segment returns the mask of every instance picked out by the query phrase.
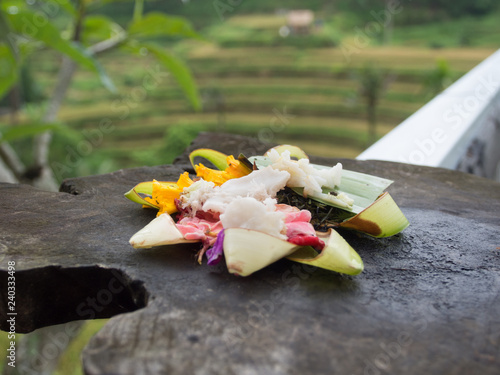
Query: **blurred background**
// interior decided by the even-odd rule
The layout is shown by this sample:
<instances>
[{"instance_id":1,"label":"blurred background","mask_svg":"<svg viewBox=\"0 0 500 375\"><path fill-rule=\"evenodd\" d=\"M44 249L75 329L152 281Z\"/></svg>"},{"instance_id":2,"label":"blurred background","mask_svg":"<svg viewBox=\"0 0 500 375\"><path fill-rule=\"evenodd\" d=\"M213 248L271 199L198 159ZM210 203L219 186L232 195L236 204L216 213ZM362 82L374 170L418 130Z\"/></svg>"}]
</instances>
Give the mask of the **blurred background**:
<instances>
[{"instance_id":1,"label":"blurred background","mask_svg":"<svg viewBox=\"0 0 500 375\"><path fill-rule=\"evenodd\" d=\"M0 3L0 154L2 162L0 180L31 183L54 191L64 178L111 172L121 168L169 163L202 131L235 133L250 136L264 142L296 144L310 154L353 158L408 117L436 95L498 49L500 32L500 2L493 0L421 0L417 1L373 0L246 1L210 0L133 1L129 0L5 0ZM55 359L45 373L80 374L79 351L103 321L83 324L81 334L69 343L70 349ZM8 344L3 332L0 338L2 348ZM6 365L0 357L0 368Z\"/></svg>"},{"instance_id":2,"label":"blurred background","mask_svg":"<svg viewBox=\"0 0 500 375\"><path fill-rule=\"evenodd\" d=\"M446 0L394 1L370 0L344 1L199 1L115 1L111 0L59 1L13 0L2 2L3 37L0 52L3 64L0 107L0 131L18 157L17 179L27 183L40 177L42 166L52 170L56 188L63 178L109 172L121 168L170 163L201 130L243 134L268 142L297 144L308 153L339 157L354 157L422 106L443 89L498 49L500 30L498 1L488 0L475 2ZM77 62L70 75L64 76L67 56ZM50 142L46 146L40 132L51 130ZM91 56L82 52L84 47L96 52Z\"/></svg>"}]
</instances>

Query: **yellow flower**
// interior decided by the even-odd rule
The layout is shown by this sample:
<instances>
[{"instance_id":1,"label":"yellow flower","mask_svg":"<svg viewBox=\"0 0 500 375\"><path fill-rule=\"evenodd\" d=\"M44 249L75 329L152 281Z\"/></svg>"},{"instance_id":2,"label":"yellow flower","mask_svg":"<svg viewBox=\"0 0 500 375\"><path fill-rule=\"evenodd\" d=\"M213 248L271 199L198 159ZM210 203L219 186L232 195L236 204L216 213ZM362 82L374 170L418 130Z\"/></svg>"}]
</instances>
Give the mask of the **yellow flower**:
<instances>
[{"instance_id":1,"label":"yellow flower","mask_svg":"<svg viewBox=\"0 0 500 375\"><path fill-rule=\"evenodd\" d=\"M216 170L208 168L201 163L195 166L197 176L203 178L204 180L213 182L215 185L219 186L221 185L230 179L242 177L249 174L251 171L249 168L231 155L226 158L226 161L229 166L223 171Z\"/></svg>"},{"instance_id":2,"label":"yellow flower","mask_svg":"<svg viewBox=\"0 0 500 375\"><path fill-rule=\"evenodd\" d=\"M154 205L158 206L159 210L157 216L166 213L171 214L177 212L177 208L175 204L175 199L179 199L184 188L190 186L193 182L189 176L188 172L183 172L176 183L171 183L167 185L159 183L159 182L153 179L152 198L146 197L144 199Z\"/></svg>"},{"instance_id":3,"label":"yellow flower","mask_svg":"<svg viewBox=\"0 0 500 375\"><path fill-rule=\"evenodd\" d=\"M145 197L142 199L159 209L157 216L165 213L172 214L178 211L175 202L175 200L180 198L184 188L188 187L194 182L189 176L188 172L184 172L179 178L177 182L159 182L153 179L152 186L151 197ZM207 181L212 181L216 185L221 185L229 179L242 177L250 173L251 169L232 156L228 156L226 160L228 167L223 171L214 170L206 167L202 164L195 166L197 176L202 178Z\"/></svg>"}]
</instances>

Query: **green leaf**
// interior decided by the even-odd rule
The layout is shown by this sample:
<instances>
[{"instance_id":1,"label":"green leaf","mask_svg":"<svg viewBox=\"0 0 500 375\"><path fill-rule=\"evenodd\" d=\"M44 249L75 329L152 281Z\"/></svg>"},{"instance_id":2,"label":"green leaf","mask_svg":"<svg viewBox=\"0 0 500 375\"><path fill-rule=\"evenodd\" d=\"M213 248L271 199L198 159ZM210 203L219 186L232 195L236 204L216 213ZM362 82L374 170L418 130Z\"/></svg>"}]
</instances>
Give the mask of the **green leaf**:
<instances>
[{"instance_id":1,"label":"green leaf","mask_svg":"<svg viewBox=\"0 0 500 375\"><path fill-rule=\"evenodd\" d=\"M31 124L27 125L7 126L0 127L0 142L9 142L21 138L31 137L44 132L49 131L65 131L68 129L60 124Z\"/></svg>"},{"instance_id":2,"label":"green leaf","mask_svg":"<svg viewBox=\"0 0 500 375\"><path fill-rule=\"evenodd\" d=\"M0 99L10 90L10 88L14 85L18 78L18 71L15 57L12 52L10 48L6 45L2 43L0 46Z\"/></svg>"},{"instance_id":3,"label":"green leaf","mask_svg":"<svg viewBox=\"0 0 500 375\"><path fill-rule=\"evenodd\" d=\"M370 204L378 198L394 181L376 176L344 169L342 172L342 180L339 188L342 190L349 191L355 201L359 205L365 206Z\"/></svg>"},{"instance_id":4,"label":"green leaf","mask_svg":"<svg viewBox=\"0 0 500 375\"><path fill-rule=\"evenodd\" d=\"M186 38L192 38L201 40L205 39L196 32L189 21L182 17L166 15L159 12L151 12L136 20L130 25L128 31L131 36L143 36L147 37L156 36L178 36Z\"/></svg>"},{"instance_id":5,"label":"green leaf","mask_svg":"<svg viewBox=\"0 0 500 375\"><path fill-rule=\"evenodd\" d=\"M124 32L123 28L108 17L101 15L89 15L84 18L82 37L82 41L87 44L92 44L104 40L109 39L118 34Z\"/></svg>"},{"instance_id":6,"label":"green leaf","mask_svg":"<svg viewBox=\"0 0 500 375\"><path fill-rule=\"evenodd\" d=\"M375 202L375 201L394 181L367 174L343 169L341 182L337 192L344 192L355 201L354 202L351 212L359 213ZM311 164L318 169L324 169L330 167L321 165ZM313 197L311 198L327 204L325 201ZM325 189L323 193L328 193L330 189Z\"/></svg>"},{"instance_id":7,"label":"green leaf","mask_svg":"<svg viewBox=\"0 0 500 375\"><path fill-rule=\"evenodd\" d=\"M303 150L296 146L292 145L279 145L272 148L273 149L274 149L280 154L284 152L284 151L288 151L290 152L290 156L291 158L302 159L300 158L310 159L307 155ZM263 155L267 157L267 153L271 150L269 150Z\"/></svg>"},{"instance_id":8,"label":"green leaf","mask_svg":"<svg viewBox=\"0 0 500 375\"><path fill-rule=\"evenodd\" d=\"M371 205L357 215L339 224L342 228L351 229L368 234L368 235L379 238L392 236L400 232L409 226L409 222L391 196L386 192Z\"/></svg>"},{"instance_id":9,"label":"green leaf","mask_svg":"<svg viewBox=\"0 0 500 375\"><path fill-rule=\"evenodd\" d=\"M201 101L196 83L188 67L180 60L172 55L167 51L157 45L144 43L139 43L135 41L129 41L127 46L136 52L140 52L144 48L145 48L156 57L159 62L172 74L188 99L192 107L198 112L201 108Z\"/></svg>"},{"instance_id":10,"label":"green leaf","mask_svg":"<svg viewBox=\"0 0 500 375\"><path fill-rule=\"evenodd\" d=\"M130 3L135 1L133 0L82 0L87 4L85 5L90 5L95 3L99 3L100 5L104 5L112 3L120 2L123 3Z\"/></svg>"},{"instance_id":11,"label":"green leaf","mask_svg":"<svg viewBox=\"0 0 500 375\"><path fill-rule=\"evenodd\" d=\"M354 203L352 209L348 211L358 214L372 204L384 191L393 181L379 177L343 169L340 186L334 190L338 193L343 192L353 199ZM256 163L258 167L264 167L270 164L269 158L262 156L254 156L248 159ZM328 205L332 205L342 209L346 209L341 205L336 205L316 197L310 197L317 201ZM331 167L311 163L312 166L318 169L327 169ZM297 193L301 194L303 188L293 188ZM328 193L330 189L324 189L323 193Z\"/></svg>"},{"instance_id":12,"label":"green leaf","mask_svg":"<svg viewBox=\"0 0 500 375\"><path fill-rule=\"evenodd\" d=\"M157 209L160 207L145 200L140 194L152 195L153 189L153 181L148 181L146 182L142 182L138 184L128 192L124 194L126 198L134 202L153 208ZM165 182L157 181L164 186L168 186L177 185L173 182Z\"/></svg>"},{"instance_id":13,"label":"green leaf","mask_svg":"<svg viewBox=\"0 0 500 375\"><path fill-rule=\"evenodd\" d=\"M18 57L15 41L12 40L11 26L6 16L6 10L2 7L6 4L1 4L3 5L0 9L0 99L6 94L19 78Z\"/></svg>"},{"instance_id":14,"label":"green leaf","mask_svg":"<svg viewBox=\"0 0 500 375\"><path fill-rule=\"evenodd\" d=\"M100 65L88 52L77 43L66 40L62 38L58 29L51 22L43 22L37 21L39 18L37 13L23 10L15 14L7 14L7 17L12 27L13 31L28 38L40 41L52 48L68 56L82 66L97 73L106 87L113 92L116 91L109 78L104 72L103 68Z\"/></svg>"},{"instance_id":15,"label":"green leaf","mask_svg":"<svg viewBox=\"0 0 500 375\"><path fill-rule=\"evenodd\" d=\"M59 8L57 7L61 7L67 13L73 17L77 15L77 12L71 1L67 0L56 0L58 1L50 0L42 0L43 3L47 3L47 5L51 7L50 10L51 13L57 13Z\"/></svg>"},{"instance_id":16,"label":"green leaf","mask_svg":"<svg viewBox=\"0 0 500 375\"><path fill-rule=\"evenodd\" d=\"M336 200L334 196L326 197L330 199L325 199L324 195L328 195L329 191L334 191L334 189L323 188L321 193L316 194L318 195L308 195L307 197L317 202L327 205L336 207L342 209L346 211L357 213L361 212L364 208L354 204L350 207L347 203L337 198ZM304 188L300 187L295 187L291 189L299 195L303 196Z\"/></svg>"},{"instance_id":17,"label":"green leaf","mask_svg":"<svg viewBox=\"0 0 500 375\"><path fill-rule=\"evenodd\" d=\"M25 1L19 0L2 0L0 3L0 10L2 10L7 13L8 12L12 13L12 12L21 10L29 8Z\"/></svg>"},{"instance_id":18,"label":"green leaf","mask_svg":"<svg viewBox=\"0 0 500 375\"><path fill-rule=\"evenodd\" d=\"M229 166L226 161L227 155L215 150L209 149L197 149L190 153L189 158L191 163L194 169L194 157L201 157L211 162L214 166L220 170L225 170Z\"/></svg>"},{"instance_id":19,"label":"green leaf","mask_svg":"<svg viewBox=\"0 0 500 375\"><path fill-rule=\"evenodd\" d=\"M322 268L350 275L357 275L363 271L364 267L362 260L358 253L334 230L330 229L324 236L318 233L318 237L323 237L326 246L319 252L311 247L302 247L286 258L288 259L297 262Z\"/></svg>"},{"instance_id":20,"label":"green leaf","mask_svg":"<svg viewBox=\"0 0 500 375\"><path fill-rule=\"evenodd\" d=\"M383 191L394 182L384 178L358 172L343 169L341 183L336 192L342 192L346 194L355 201L351 210L347 210L343 207L327 201L311 196L311 199L327 205L334 206L355 213L355 216L342 222L340 226L347 229L352 229L376 237L386 237L394 235L400 232L410 224L400 209L389 194ZM255 162L258 167L264 167L269 165L270 161L267 157L261 156L255 156L248 159L252 162ZM314 164L310 164L316 168L321 169L330 167ZM303 188L294 188L293 190L300 194Z\"/></svg>"},{"instance_id":21,"label":"green leaf","mask_svg":"<svg viewBox=\"0 0 500 375\"><path fill-rule=\"evenodd\" d=\"M100 80L104 87L105 87L111 92L116 94L117 90L111 79L102 66L96 59L92 57L84 47L80 44L74 43L74 48L80 51L81 54L87 56L92 61L93 65L92 70L98 75Z\"/></svg>"},{"instance_id":22,"label":"green leaf","mask_svg":"<svg viewBox=\"0 0 500 375\"><path fill-rule=\"evenodd\" d=\"M153 181L145 182L140 183L123 195L127 198L133 202L148 206L152 208L158 209L158 207L145 200L140 194L144 194L151 195L152 193L152 189Z\"/></svg>"}]
</instances>

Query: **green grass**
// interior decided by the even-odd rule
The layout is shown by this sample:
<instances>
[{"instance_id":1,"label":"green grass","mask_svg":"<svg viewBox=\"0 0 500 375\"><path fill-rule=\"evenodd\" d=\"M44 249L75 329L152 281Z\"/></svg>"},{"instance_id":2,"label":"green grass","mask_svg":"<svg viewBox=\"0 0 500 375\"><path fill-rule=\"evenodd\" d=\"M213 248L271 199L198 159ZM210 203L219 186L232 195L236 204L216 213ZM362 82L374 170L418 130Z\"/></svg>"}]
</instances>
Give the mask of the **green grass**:
<instances>
[{"instance_id":1,"label":"green grass","mask_svg":"<svg viewBox=\"0 0 500 375\"><path fill-rule=\"evenodd\" d=\"M81 353L88 342L104 325L107 321L107 319L88 321L86 321L79 334L70 344L68 348L59 359L57 368L53 375L83 375L83 370L81 364Z\"/></svg>"}]
</instances>

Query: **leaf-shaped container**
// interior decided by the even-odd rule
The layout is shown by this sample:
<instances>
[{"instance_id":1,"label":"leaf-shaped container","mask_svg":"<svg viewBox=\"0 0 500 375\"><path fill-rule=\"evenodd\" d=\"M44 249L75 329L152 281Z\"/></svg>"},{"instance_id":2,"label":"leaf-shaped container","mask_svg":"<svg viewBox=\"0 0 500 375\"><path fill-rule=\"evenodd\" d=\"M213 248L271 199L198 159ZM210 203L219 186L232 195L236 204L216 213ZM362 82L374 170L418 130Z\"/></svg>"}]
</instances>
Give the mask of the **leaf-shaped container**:
<instances>
[{"instance_id":1,"label":"leaf-shaped container","mask_svg":"<svg viewBox=\"0 0 500 375\"><path fill-rule=\"evenodd\" d=\"M182 234L178 229L174 221L170 215L166 213L164 213L154 219L146 226L132 236L129 242L134 248L148 248L165 245L169 245L183 243L193 243L198 241L190 240L186 240Z\"/></svg>"},{"instance_id":2,"label":"leaf-shaped container","mask_svg":"<svg viewBox=\"0 0 500 375\"><path fill-rule=\"evenodd\" d=\"M363 263L358 253L332 228L327 232L317 232L317 236L325 242L325 247L320 251L308 246L300 246L263 232L240 228L229 228L224 231L223 249L229 273L247 276L282 258L350 275L356 275L363 271ZM352 206L347 207L342 203L338 205L331 201L325 201L320 194L308 197L320 203L336 207L347 212L350 217L334 224L338 227L358 231L376 237L386 237L399 233L410 224L390 195L384 190L393 182L386 179L344 169L340 186L335 187L335 194L344 193L354 200ZM196 241L185 239L170 215L166 213L160 215L130 239L131 245L136 248L143 248ZM195 157L201 157L211 162L220 170L228 169L227 155L217 151L208 149L197 149L190 154L190 160L193 166ZM146 199L142 195L151 195L153 190L153 182L142 182L126 193L127 198L149 207L159 208ZM285 146L274 148L280 153L288 150L294 158L307 158L306 154L296 146ZM255 156L248 159L247 164L251 167L248 161L258 168L267 166L272 162L265 156ZM180 186L173 182L161 182L163 186L175 188ZM330 167L312 164L313 168L322 169ZM293 188L297 194L302 194L301 188ZM330 193L334 189L323 189L324 194Z\"/></svg>"},{"instance_id":3,"label":"leaf-shaped container","mask_svg":"<svg viewBox=\"0 0 500 375\"><path fill-rule=\"evenodd\" d=\"M298 246L294 244L262 232L239 228L225 229L224 248L224 254L228 270L231 273L243 276L247 276L269 265L282 258L286 257L290 260L350 275L356 275L363 271L363 263L357 252L334 230L319 235L325 240L325 247L320 252L309 246Z\"/></svg>"},{"instance_id":4,"label":"leaf-shaped container","mask_svg":"<svg viewBox=\"0 0 500 375\"><path fill-rule=\"evenodd\" d=\"M317 233L325 242L325 247L319 252L311 247L300 246L259 231L240 228L229 228L224 231L224 240L223 244L225 261L229 272L242 276L247 276L285 257L294 261L311 265L342 273L353 275L359 274L363 269L363 263L360 257L356 252L339 234L332 230L327 233ZM132 236L129 242L135 248L140 249L166 245L198 242L191 240L186 240L177 228L173 219L167 214L162 214Z\"/></svg>"}]
</instances>

